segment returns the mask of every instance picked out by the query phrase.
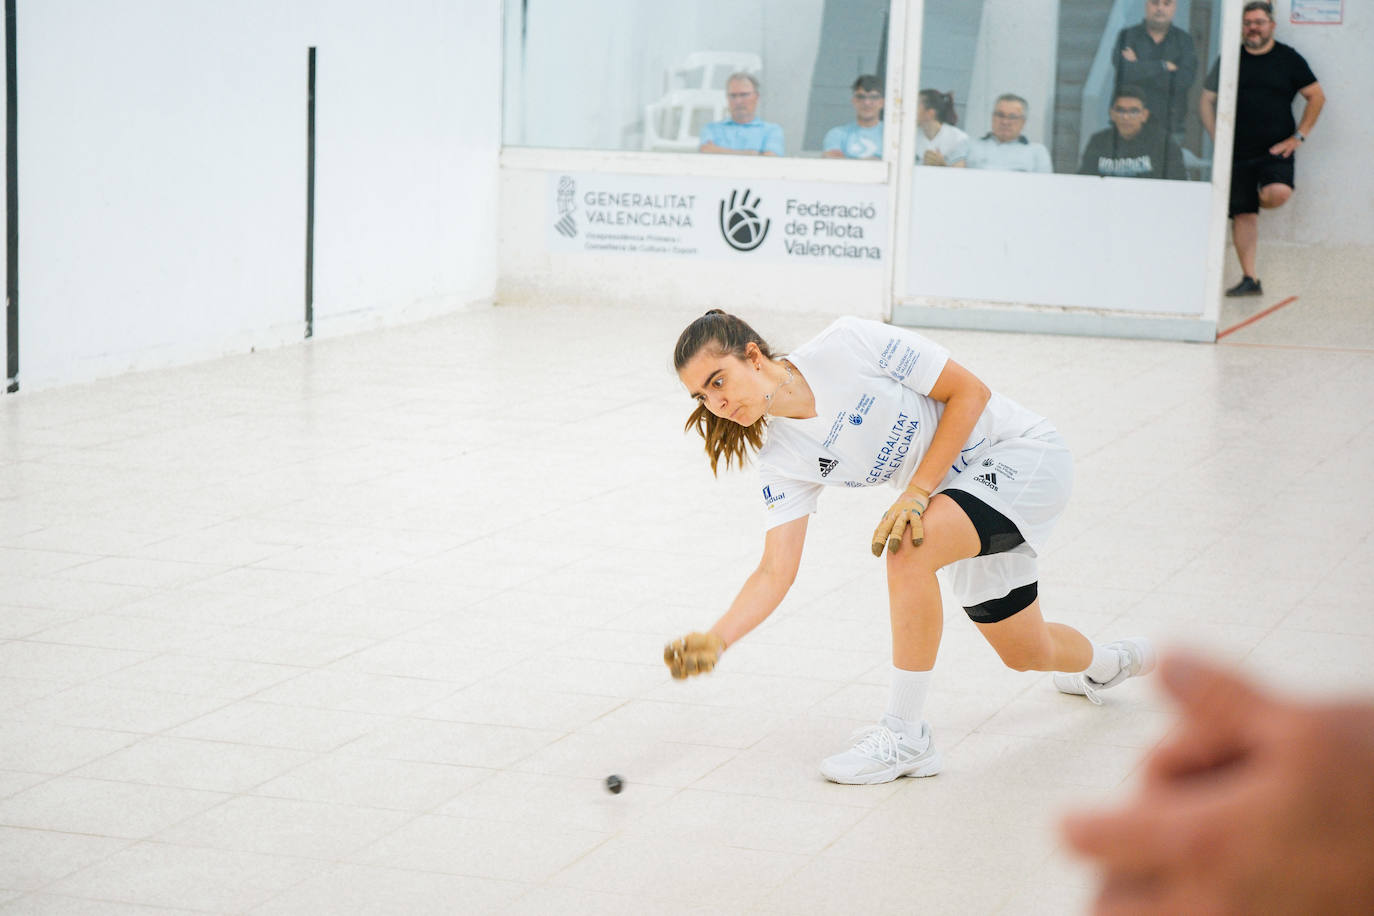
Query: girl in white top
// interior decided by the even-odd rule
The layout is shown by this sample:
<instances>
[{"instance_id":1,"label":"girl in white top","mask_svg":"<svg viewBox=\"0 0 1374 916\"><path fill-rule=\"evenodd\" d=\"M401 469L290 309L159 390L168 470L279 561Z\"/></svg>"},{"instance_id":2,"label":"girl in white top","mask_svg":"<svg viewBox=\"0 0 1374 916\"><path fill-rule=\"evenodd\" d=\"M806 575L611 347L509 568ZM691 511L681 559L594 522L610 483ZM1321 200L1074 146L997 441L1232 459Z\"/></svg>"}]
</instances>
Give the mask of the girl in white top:
<instances>
[{"instance_id":1,"label":"girl in white top","mask_svg":"<svg viewBox=\"0 0 1374 916\"><path fill-rule=\"evenodd\" d=\"M970 140L967 134L955 126L957 119L952 93L942 93L932 88L919 91L917 109L916 164L920 165L966 167L970 146Z\"/></svg>"},{"instance_id":2,"label":"girl in white top","mask_svg":"<svg viewBox=\"0 0 1374 916\"><path fill-rule=\"evenodd\" d=\"M872 554L887 557L893 665L887 713L847 750L822 760L821 773L834 782L866 784L939 773L941 762L922 708L942 633L943 613L936 571L943 569L966 612L1006 664L1014 669L1055 671L1057 688L1098 701L1097 692L1152 669L1155 655L1146 640L1135 638L1096 647L1076 629L1042 619L1035 562L1068 498L1073 459L1051 422L989 389L936 343L906 329L850 318L841 319L786 358L777 358L760 336L741 319L714 309L688 326L675 349L675 368L697 405L687 423L702 434L713 472L721 461L743 465L756 450L767 522L762 559L723 616L708 631L692 633L665 646L664 658L675 678L712 671L725 649L761 623L781 603L798 570L810 515L823 488L889 485L900 493L873 533Z\"/></svg>"}]
</instances>

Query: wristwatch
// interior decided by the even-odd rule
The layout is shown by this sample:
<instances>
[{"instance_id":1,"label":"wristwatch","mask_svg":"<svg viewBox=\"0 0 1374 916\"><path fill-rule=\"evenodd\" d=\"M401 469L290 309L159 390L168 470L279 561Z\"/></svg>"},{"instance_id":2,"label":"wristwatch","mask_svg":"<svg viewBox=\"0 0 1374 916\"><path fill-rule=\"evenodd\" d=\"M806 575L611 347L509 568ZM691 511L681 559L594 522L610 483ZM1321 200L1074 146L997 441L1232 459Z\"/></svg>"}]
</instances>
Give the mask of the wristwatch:
<instances>
[{"instance_id":1,"label":"wristwatch","mask_svg":"<svg viewBox=\"0 0 1374 916\"><path fill-rule=\"evenodd\" d=\"M1293 136L1297 138L1300 142L1305 143L1307 137L1299 131L1295 131Z\"/></svg>"}]
</instances>

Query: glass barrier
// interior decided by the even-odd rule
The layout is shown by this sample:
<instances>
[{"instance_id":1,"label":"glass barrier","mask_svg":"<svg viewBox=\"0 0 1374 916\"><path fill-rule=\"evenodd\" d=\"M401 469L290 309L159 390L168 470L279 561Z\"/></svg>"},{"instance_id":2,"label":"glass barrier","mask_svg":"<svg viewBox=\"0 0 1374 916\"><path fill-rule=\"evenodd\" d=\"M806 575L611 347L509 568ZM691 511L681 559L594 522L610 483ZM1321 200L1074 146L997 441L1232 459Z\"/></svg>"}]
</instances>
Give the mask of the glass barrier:
<instances>
[{"instance_id":1,"label":"glass barrier","mask_svg":"<svg viewBox=\"0 0 1374 916\"><path fill-rule=\"evenodd\" d=\"M1198 116L1198 100L1206 64L1217 57L1220 0L1118 0L1114 2L1071 2L1067 0L925 0L916 156L918 164L1012 171L1178 180L1209 180L1211 142Z\"/></svg>"},{"instance_id":2,"label":"glass barrier","mask_svg":"<svg viewBox=\"0 0 1374 916\"><path fill-rule=\"evenodd\" d=\"M896 296L917 307L955 301L1079 307L1103 311L1197 315L1203 312L1211 205L1211 142L1197 110L1204 75L1219 46L1221 0L924 0L920 84L906 251Z\"/></svg>"},{"instance_id":3,"label":"glass barrier","mask_svg":"<svg viewBox=\"0 0 1374 916\"><path fill-rule=\"evenodd\" d=\"M842 4L820 0L701 0L670 4L645 0L505 0L504 144L513 146L598 150L869 158L882 156L883 79L889 3L885 0L859 0Z\"/></svg>"}]
</instances>

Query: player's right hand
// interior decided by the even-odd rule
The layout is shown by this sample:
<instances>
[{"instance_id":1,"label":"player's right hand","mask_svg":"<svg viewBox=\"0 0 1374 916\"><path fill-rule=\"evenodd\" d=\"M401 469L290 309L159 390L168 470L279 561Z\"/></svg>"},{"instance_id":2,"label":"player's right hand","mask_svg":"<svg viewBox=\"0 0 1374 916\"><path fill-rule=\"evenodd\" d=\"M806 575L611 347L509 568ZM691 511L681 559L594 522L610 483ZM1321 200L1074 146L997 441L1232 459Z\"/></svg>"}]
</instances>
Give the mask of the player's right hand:
<instances>
[{"instance_id":1,"label":"player's right hand","mask_svg":"<svg viewBox=\"0 0 1374 916\"><path fill-rule=\"evenodd\" d=\"M724 640L716 634L711 632L704 633L694 632L667 644L664 649L664 660L674 678L683 679L691 675L709 672L714 668L725 648Z\"/></svg>"}]
</instances>

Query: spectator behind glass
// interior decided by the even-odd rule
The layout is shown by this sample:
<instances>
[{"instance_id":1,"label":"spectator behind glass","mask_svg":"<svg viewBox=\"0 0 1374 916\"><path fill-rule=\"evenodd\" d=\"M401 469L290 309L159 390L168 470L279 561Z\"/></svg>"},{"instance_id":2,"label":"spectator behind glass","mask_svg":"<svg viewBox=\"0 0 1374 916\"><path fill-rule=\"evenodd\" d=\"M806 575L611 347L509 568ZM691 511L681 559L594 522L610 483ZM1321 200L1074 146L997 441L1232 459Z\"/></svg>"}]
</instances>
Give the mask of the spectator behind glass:
<instances>
[{"instance_id":1,"label":"spectator behind glass","mask_svg":"<svg viewBox=\"0 0 1374 916\"><path fill-rule=\"evenodd\" d=\"M1028 104L1024 98L1009 92L998 97L994 106L991 132L971 144L968 162L970 168L1050 173L1052 168L1049 152L1042 144L1030 142L1022 133L1028 112Z\"/></svg>"},{"instance_id":2,"label":"spectator behind glass","mask_svg":"<svg viewBox=\"0 0 1374 916\"><path fill-rule=\"evenodd\" d=\"M1113 126L1093 134L1085 149L1078 174L1108 177L1145 178L1183 180L1186 176L1181 149L1168 132L1152 124L1150 111L1146 105L1144 89L1133 86L1122 86L1114 93L1110 115Z\"/></svg>"},{"instance_id":3,"label":"spectator behind glass","mask_svg":"<svg viewBox=\"0 0 1374 916\"><path fill-rule=\"evenodd\" d=\"M861 75L853 84L852 104L856 115L855 123L834 127L827 132L823 141L823 156L827 158L843 158L870 159L881 158L883 143L883 124L881 117L884 106L884 91L882 83L876 75Z\"/></svg>"},{"instance_id":4,"label":"spectator behind glass","mask_svg":"<svg viewBox=\"0 0 1374 916\"><path fill-rule=\"evenodd\" d=\"M702 128L699 151L705 153L782 156L784 152L783 132L779 124L760 120L756 114L759 98L759 83L753 75L745 72L737 72L729 77L726 90L731 118L708 123Z\"/></svg>"},{"instance_id":5,"label":"spectator behind glass","mask_svg":"<svg viewBox=\"0 0 1374 916\"><path fill-rule=\"evenodd\" d=\"M966 133L954 126L958 122L952 93L943 93L934 89L923 89L918 93L916 147L916 161L917 165L966 167L970 148L970 139Z\"/></svg>"},{"instance_id":6,"label":"spectator behind glass","mask_svg":"<svg viewBox=\"0 0 1374 916\"><path fill-rule=\"evenodd\" d=\"M1304 701L1272 695L1237 675L1198 658L1175 654L1160 665L1160 681L1179 706L1181 723L1147 756L1136 795L1115 809L1066 817L1062 829L1071 849L1095 863L1101 875L1095 914L1366 914L1374 912L1374 704L1368 697L1341 701Z\"/></svg>"},{"instance_id":7,"label":"spectator behind glass","mask_svg":"<svg viewBox=\"0 0 1374 916\"><path fill-rule=\"evenodd\" d=\"M1198 63L1193 41L1188 33L1172 24L1176 11L1176 0L1146 0L1143 22L1125 28L1118 34L1111 60L1116 70L1115 86L1132 85L1145 91L1145 105L1153 114L1156 128L1173 134L1176 141L1182 143L1187 109L1187 95L1197 75Z\"/></svg>"}]
</instances>

